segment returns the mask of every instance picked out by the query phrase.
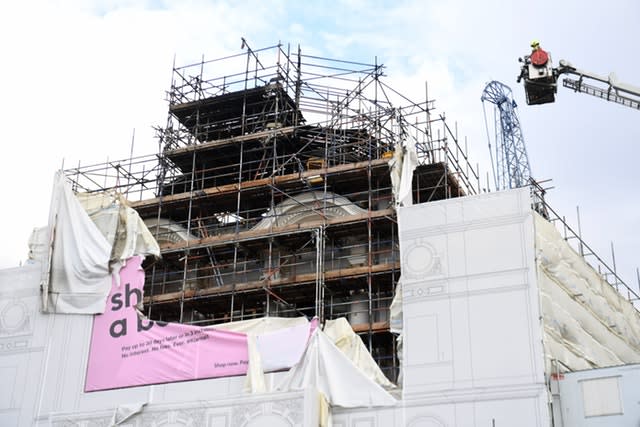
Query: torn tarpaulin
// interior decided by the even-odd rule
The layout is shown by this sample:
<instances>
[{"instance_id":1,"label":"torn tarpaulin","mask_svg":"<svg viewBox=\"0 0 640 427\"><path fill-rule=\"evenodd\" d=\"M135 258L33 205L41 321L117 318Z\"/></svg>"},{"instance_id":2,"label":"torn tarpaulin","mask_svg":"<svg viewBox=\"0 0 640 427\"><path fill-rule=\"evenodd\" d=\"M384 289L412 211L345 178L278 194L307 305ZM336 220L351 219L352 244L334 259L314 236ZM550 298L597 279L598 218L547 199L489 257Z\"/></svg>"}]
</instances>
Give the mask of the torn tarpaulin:
<instances>
[{"instance_id":1,"label":"torn tarpaulin","mask_svg":"<svg viewBox=\"0 0 640 427\"><path fill-rule=\"evenodd\" d=\"M391 388L395 387L384 374L369 352L361 338L355 333L346 318L342 317L334 320L327 320L324 328L324 332L332 341L341 352L355 365L367 377L383 387Z\"/></svg>"},{"instance_id":2,"label":"torn tarpaulin","mask_svg":"<svg viewBox=\"0 0 640 427\"><path fill-rule=\"evenodd\" d=\"M413 180L413 173L418 164L418 159L415 141L410 137L405 139L403 144L397 144L393 156L388 162L392 184L392 189L396 207L403 206L411 206L413 203L412 184Z\"/></svg>"},{"instance_id":3,"label":"torn tarpaulin","mask_svg":"<svg viewBox=\"0 0 640 427\"><path fill-rule=\"evenodd\" d=\"M120 425L134 416L142 412L143 409L147 402L142 402L138 403L133 403L120 405L115 408L110 424L110 427L116 426Z\"/></svg>"},{"instance_id":4,"label":"torn tarpaulin","mask_svg":"<svg viewBox=\"0 0 640 427\"><path fill-rule=\"evenodd\" d=\"M160 249L158 244L140 216L129 204L122 194L111 192L102 192L98 193L79 193L75 195L91 219L112 247L109 263L115 273L125 261L135 255L160 257Z\"/></svg>"},{"instance_id":5,"label":"torn tarpaulin","mask_svg":"<svg viewBox=\"0 0 640 427\"><path fill-rule=\"evenodd\" d=\"M300 362L289 371L277 388L283 391L303 390L309 387L313 387L325 396L330 405L348 408L361 407L394 406L397 402L386 390L365 375L332 343L330 338L319 329L316 329L312 336Z\"/></svg>"},{"instance_id":6,"label":"torn tarpaulin","mask_svg":"<svg viewBox=\"0 0 640 427\"><path fill-rule=\"evenodd\" d=\"M55 176L49 216L48 232L44 233L46 246L41 285L43 296L43 311L65 313L91 314L104 312L107 297L111 284L111 275L109 269L109 262L111 247L80 204L66 180L61 170Z\"/></svg>"},{"instance_id":7,"label":"torn tarpaulin","mask_svg":"<svg viewBox=\"0 0 640 427\"><path fill-rule=\"evenodd\" d=\"M319 319L315 318L310 322L304 317L290 318L267 317L227 323L216 325L212 328L246 333L248 342L249 364L245 386L245 391L256 393L267 391L264 372L276 371L290 368L298 362L306 347L309 335L317 326Z\"/></svg>"},{"instance_id":8,"label":"torn tarpaulin","mask_svg":"<svg viewBox=\"0 0 640 427\"><path fill-rule=\"evenodd\" d=\"M115 272L114 278L119 278L118 272L125 260L135 255L149 255L160 256L159 246L135 210L129 207L127 202L121 195L114 193L73 193L62 172L58 172L55 177L48 226L34 230L29 242L30 251L29 258L42 264L43 270L41 282L43 291L43 310L49 312L81 314L94 314L103 312L111 285L111 273Z\"/></svg>"}]
</instances>

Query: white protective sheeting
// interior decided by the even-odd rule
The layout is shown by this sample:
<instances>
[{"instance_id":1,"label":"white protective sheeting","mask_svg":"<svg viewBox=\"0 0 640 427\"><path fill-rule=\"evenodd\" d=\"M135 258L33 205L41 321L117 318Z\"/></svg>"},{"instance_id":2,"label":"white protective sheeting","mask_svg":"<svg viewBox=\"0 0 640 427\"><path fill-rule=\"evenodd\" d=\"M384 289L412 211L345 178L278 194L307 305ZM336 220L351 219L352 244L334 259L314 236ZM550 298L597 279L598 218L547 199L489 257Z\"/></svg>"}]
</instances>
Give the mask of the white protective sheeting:
<instances>
[{"instance_id":1,"label":"white protective sheeting","mask_svg":"<svg viewBox=\"0 0 640 427\"><path fill-rule=\"evenodd\" d=\"M245 391L259 393L267 391L263 372L277 371L289 368L299 362L307 344L309 336L309 322L305 317L291 318L265 317L261 318L215 325L211 328L233 331L248 334L249 367L245 384Z\"/></svg>"},{"instance_id":2,"label":"white protective sheeting","mask_svg":"<svg viewBox=\"0 0 640 427\"><path fill-rule=\"evenodd\" d=\"M397 380L398 385L402 386L403 376L402 368L403 364L403 301L402 294L403 290L402 279L402 275L397 283L393 300L389 308L390 313L389 317L390 333L397 334L396 341L396 354L400 368Z\"/></svg>"},{"instance_id":3,"label":"white protective sheeting","mask_svg":"<svg viewBox=\"0 0 640 427\"><path fill-rule=\"evenodd\" d=\"M247 334L247 342L249 363L244 386L244 391L251 393L262 393L267 391L263 365L261 355L257 345L257 340L255 335Z\"/></svg>"},{"instance_id":4,"label":"white protective sheeting","mask_svg":"<svg viewBox=\"0 0 640 427\"><path fill-rule=\"evenodd\" d=\"M403 162L401 175L401 179L398 196L398 202L399 206L411 206L413 203L412 187L413 173L418 164L418 160L415 142L412 137L405 140L404 148L405 152L403 158Z\"/></svg>"},{"instance_id":5,"label":"white protective sheeting","mask_svg":"<svg viewBox=\"0 0 640 427\"><path fill-rule=\"evenodd\" d=\"M115 426L121 425L128 420L129 420L134 416L142 412L143 409L147 402L143 402L137 403L124 404L117 407L114 411L113 416L111 420L110 427Z\"/></svg>"},{"instance_id":6,"label":"white protective sheeting","mask_svg":"<svg viewBox=\"0 0 640 427\"><path fill-rule=\"evenodd\" d=\"M55 178L48 226L34 229L29 241L29 259L43 264L43 307L45 311L81 314L103 313L111 282L111 271L118 280L119 271L127 259L135 255L160 257L159 246L138 214L121 195L113 193L73 193L62 172L58 172Z\"/></svg>"},{"instance_id":7,"label":"white protective sheeting","mask_svg":"<svg viewBox=\"0 0 640 427\"><path fill-rule=\"evenodd\" d=\"M388 165L390 169L390 175L392 187L392 191L394 196L395 206L398 207L400 203L400 197L399 199L401 181L402 177L402 170L404 153L402 147L398 146L394 152L392 158L388 161Z\"/></svg>"},{"instance_id":8,"label":"white protective sheeting","mask_svg":"<svg viewBox=\"0 0 640 427\"><path fill-rule=\"evenodd\" d=\"M128 202L121 194L102 192L100 193L78 193L76 196L87 213L111 246L110 264L117 273L126 260L135 255L145 256L150 255L160 258L160 247L145 224L135 210L128 206Z\"/></svg>"},{"instance_id":9,"label":"white protective sheeting","mask_svg":"<svg viewBox=\"0 0 640 427\"><path fill-rule=\"evenodd\" d=\"M219 324L208 326L216 329L222 329L237 332L256 335L262 334L301 325L308 325L309 323L306 317L302 316L293 318L277 317L265 317Z\"/></svg>"},{"instance_id":10,"label":"white protective sheeting","mask_svg":"<svg viewBox=\"0 0 640 427\"><path fill-rule=\"evenodd\" d=\"M29 248L28 259L29 261L36 262L43 264L48 262L50 245L49 242L50 236L48 226L43 226L45 227L34 228L29 238L28 243Z\"/></svg>"},{"instance_id":11,"label":"white protective sheeting","mask_svg":"<svg viewBox=\"0 0 640 427\"><path fill-rule=\"evenodd\" d=\"M284 391L303 390L309 387L313 387L323 394L331 406L338 406L346 408L365 407L392 406L396 405L396 400L379 385L365 375L332 343L330 338L320 330L316 329L309 342L301 361L289 371L278 386L278 390Z\"/></svg>"},{"instance_id":12,"label":"white protective sheeting","mask_svg":"<svg viewBox=\"0 0 640 427\"><path fill-rule=\"evenodd\" d=\"M309 336L309 322L305 317L291 318L284 318L267 317L258 319L214 325L210 327L220 329L243 333L256 337L256 348L260 353L264 371L274 371L289 368L298 362L306 346ZM277 346L272 343L279 343Z\"/></svg>"},{"instance_id":13,"label":"white protective sheeting","mask_svg":"<svg viewBox=\"0 0 640 427\"><path fill-rule=\"evenodd\" d=\"M49 255L43 265L43 278L42 282L44 311L63 313L94 314L105 312L106 299L111 287L111 276L109 265L111 246L87 214L73 193L62 172L58 172L55 177L51 204L50 208L47 241L51 242Z\"/></svg>"},{"instance_id":14,"label":"white protective sheeting","mask_svg":"<svg viewBox=\"0 0 640 427\"><path fill-rule=\"evenodd\" d=\"M318 402L319 400L318 409L318 427L332 427L333 423L330 405L326 398L323 394L318 392Z\"/></svg>"},{"instance_id":15,"label":"white protective sheeting","mask_svg":"<svg viewBox=\"0 0 640 427\"><path fill-rule=\"evenodd\" d=\"M370 354L361 338L355 333L346 318L342 317L334 320L329 320L325 322L324 332L332 341L341 352L367 377L383 387L394 388L394 384L389 381L383 373Z\"/></svg>"},{"instance_id":16,"label":"white protective sheeting","mask_svg":"<svg viewBox=\"0 0 640 427\"><path fill-rule=\"evenodd\" d=\"M390 174L392 183L392 190L394 195L396 207L403 206L411 206L413 202L412 187L413 173L418 164L418 159L415 141L411 138L407 138L402 145L397 146L393 156L388 163L391 170Z\"/></svg>"},{"instance_id":17,"label":"white protective sheeting","mask_svg":"<svg viewBox=\"0 0 640 427\"><path fill-rule=\"evenodd\" d=\"M393 300L389 308L390 312L390 332L397 334L402 334L403 329L402 294L402 276L398 281L396 287Z\"/></svg>"},{"instance_id":18,"label":"white protective sheeting","mask_svg":"<svg viewBox=\"0 0 640 427\"><path fill-rule=\"evenodd\" d=\"M578 370L640 362L640 316L637 310L595 271L562 237L552 224L535 214L537 266L541 300L541 307L544 326L544 341L548 373L557 368L561 369ZM552 367L552 359L561 362Z\"/></svg>"}]
</instances>

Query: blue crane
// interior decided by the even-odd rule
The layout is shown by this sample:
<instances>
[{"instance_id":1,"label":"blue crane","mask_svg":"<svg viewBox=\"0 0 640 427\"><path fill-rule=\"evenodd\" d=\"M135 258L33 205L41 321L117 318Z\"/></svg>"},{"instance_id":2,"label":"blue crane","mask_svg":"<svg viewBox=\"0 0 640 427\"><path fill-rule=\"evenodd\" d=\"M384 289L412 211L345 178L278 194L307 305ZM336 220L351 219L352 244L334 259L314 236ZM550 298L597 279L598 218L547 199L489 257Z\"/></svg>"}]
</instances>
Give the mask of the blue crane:
<instances>
[{"instance_id":1,"label":"blue crane","mask_svg":"<svg viewBox=\"0 0 640 427\"><path fill-rule=\"evenodd\" d=\"M492 81L486 85L481 98L484 110L484 100L494 104L494 130L495 152L495 165L493 153L491 153L491 140L485 111L485 121L487 132L496 189L501 190L521 187L529 185L531 174L529 161L516 109L517 106L513 98L511 88L499 81Z\"/></svg>"}]
</instances>

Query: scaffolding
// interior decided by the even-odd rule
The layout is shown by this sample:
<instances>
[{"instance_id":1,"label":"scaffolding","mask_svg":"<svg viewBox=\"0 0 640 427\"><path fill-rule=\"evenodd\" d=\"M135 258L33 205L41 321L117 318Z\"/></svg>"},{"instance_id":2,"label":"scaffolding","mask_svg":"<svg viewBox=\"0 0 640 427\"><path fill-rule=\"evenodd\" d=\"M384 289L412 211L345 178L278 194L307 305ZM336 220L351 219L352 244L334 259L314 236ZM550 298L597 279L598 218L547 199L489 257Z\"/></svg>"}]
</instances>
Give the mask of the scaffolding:
<instances>
[{"instance_id":1,"label":"scaffolding","mask_svg":"<svg viewBox=\"0 0 640 427\"><path fill-rule=\"evenodd\" d=\"M617 271L613 243L611 243L611 249L612 263L607 262L592 249L583 238L580 228L580 215L579 208L577 208L577 229L572 228L565 217L557 212L546 202L545 197L546 191L541 182L530 179L530 187L533 203L533 208L547 220L554 224L565 240L572 246L573 250L577 253L613 288L623 297L627 299L637 309L640 296L633 288L620 277ZM638 283L640 286L640 273L638 276Z\"/></svg>"},{"instance_id":2,"label":"scaffolding","mask_svg":"<svg viewBox=\"0 0 640 427\"><path fill-rule=\"evenodd\" d=\"M115 191L125 194L161 245L162 260L145 260L145 315L158 320L207 325L266 316L317 316L322 320L346 316L386 375L395 382L398 371L394 336L389 331L388 311L400 273L397 223L389 163L410 139L416 147L420 163L414 172L412 188L414 204L479 193L479 175L443 115L434 115L434 103L426 94L423 102L413 102L387 85L382 64L369 64L311 56L281 44L253 51L243 38L243 50L236 55L173 68L172 86L168 94L169 110L166 126L157 128L159 148L155 154L66 170L77 191Z\"/></svg>"}]
</instances>

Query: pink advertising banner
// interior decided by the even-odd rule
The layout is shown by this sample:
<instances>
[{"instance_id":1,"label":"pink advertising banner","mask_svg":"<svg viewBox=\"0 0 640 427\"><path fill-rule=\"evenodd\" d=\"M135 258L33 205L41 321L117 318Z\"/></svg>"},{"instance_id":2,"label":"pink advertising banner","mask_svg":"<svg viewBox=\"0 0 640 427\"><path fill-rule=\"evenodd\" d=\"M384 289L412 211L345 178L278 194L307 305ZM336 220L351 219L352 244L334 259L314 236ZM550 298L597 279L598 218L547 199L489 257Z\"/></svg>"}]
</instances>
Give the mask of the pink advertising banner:
<instances>
[{"instance_id":1,"label":"pink advertising banner","mask_svg":"<svg viewBox=\"0 0 640 427\"><path fill-rule=\"evenodd\" d=\"M140 257L132 257L120 273L120 287L114 279L105 314L95 315L92 334L85 387L86 392L125 387L246 374L248 366L248 349L246 334L179 324L157 322L139 318L134 306L142 300L144 279Z\"/></svg>"}]
</instances>

